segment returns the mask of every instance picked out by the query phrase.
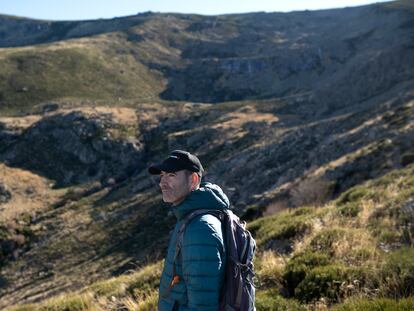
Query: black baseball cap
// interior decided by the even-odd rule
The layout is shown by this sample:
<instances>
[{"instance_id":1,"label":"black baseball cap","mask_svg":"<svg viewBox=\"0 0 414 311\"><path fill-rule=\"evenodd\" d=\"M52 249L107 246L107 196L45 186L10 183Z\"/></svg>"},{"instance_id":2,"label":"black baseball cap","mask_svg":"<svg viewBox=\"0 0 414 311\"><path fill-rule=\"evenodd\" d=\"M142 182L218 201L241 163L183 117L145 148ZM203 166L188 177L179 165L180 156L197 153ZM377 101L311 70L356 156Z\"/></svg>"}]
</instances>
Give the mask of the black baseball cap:
<instances>
[{"instance_id":1,"label":"black baseball cap","mask_svg":"<svg viewBox=\"0 0 414 311\"><path fill-rule=\"evenodd\" d=\"M159 175L162 171L171 173L186 169L192 172L197 172L201 177L204 171L204 170L200 161L196 156L186 151L179 150L175 150L171 152L170 156L161 163L157 165L150 166L148 169L149 173L155 175Z\"/></svg>"}]
</instances>

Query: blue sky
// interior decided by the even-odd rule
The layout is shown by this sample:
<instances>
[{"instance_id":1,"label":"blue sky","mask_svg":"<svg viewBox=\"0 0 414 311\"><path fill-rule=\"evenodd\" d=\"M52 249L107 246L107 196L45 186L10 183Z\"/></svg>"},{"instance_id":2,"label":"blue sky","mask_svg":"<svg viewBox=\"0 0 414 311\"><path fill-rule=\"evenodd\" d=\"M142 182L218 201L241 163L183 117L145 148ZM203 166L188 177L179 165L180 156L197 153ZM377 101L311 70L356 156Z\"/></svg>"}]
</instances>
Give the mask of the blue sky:
<instances>
[{"instance_id":1,"label":"blue sky","mask_svg":"<svg viewBox=\"0 0 414 311\"><path fill-rule=\"evenodd\" d=\"M254 12L254 11L283 12L302 10L311 10L355 6L368 4L378 2L385 2L389 0L307 0L208 0L204 1L190 0L176 0L174 1L164 0L62 0L0 0L0 14L6 14L40 19L57 20L78 20L104 18L108 18L131 15L146 11L163 12L197 13L207 15Z\"/></svg>"}]
</instances>

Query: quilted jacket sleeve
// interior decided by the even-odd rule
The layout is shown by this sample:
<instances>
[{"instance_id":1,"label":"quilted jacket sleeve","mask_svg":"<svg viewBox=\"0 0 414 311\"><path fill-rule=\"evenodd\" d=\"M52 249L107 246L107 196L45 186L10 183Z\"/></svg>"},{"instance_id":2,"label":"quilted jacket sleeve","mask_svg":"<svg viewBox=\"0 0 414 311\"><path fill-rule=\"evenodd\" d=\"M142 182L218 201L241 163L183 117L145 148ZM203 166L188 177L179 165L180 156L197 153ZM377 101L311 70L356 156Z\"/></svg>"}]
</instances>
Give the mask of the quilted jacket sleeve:
<instances>
[{"instance_id":1,"label":"quilted jacket sleeve","mask_svg":"<svg viewBox=\"0 0 414 311\"><path fill-rule=\"evenodd\" d=\"M188 311L217 311L219 306L220 291L223 280L225 264L225 255L221 223L217 218L211 215L204 215L193 220L187 227L184 235L182 253L183 276L187 287L187 291L188 305L179 310Z\"/></svg>"}]
</instances>

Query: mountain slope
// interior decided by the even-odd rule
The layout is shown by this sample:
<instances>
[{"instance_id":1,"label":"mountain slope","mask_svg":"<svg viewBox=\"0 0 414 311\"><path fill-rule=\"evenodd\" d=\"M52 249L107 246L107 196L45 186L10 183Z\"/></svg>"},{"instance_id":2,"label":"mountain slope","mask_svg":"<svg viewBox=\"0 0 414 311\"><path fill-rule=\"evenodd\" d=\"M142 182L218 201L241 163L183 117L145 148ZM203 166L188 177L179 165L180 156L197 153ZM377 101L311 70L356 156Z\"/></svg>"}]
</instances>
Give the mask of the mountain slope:
<instances>
[{"instance_id":1,"label":"mountain slope","mask_svg":"<svg viewBox=\"0 0 414 311\"><path fill-rule=\"evenodd\" d=\"M68 97L90 98L95 101L125 99L147 101L157 98L198 102L219 102L246 99L255 99L292 96L311 102L325 103L325 108L321 112L346 106L375 96L400 83L413 80L412 22L414 10L405 7L403 1L392 6L384 4L338 10L285 13L258 13L207 17L192 15L168 14L146 14L117 19L100 21L68 22L70 30L57 37L50 30L39 26L40 38L33 41L30 36L31 32L22 31L21 41L26 38L27 43L43 43L35 47L0 49L1 79L0 107L12 110L27 109L35 104L53 100L62 102ZM13 19L13 27L5 17L3 39L0 38L0 46L13 46L9 39L19 24L47 22ZM59 21L50 25L59 27Z\"/></svg>"},{"instance_id":2,"label":"mountain slope","mask_svg":"<svg viewBox=\"0 0 414 311\"><path fill-rule=\"evenodd\" d=\"M258 268L266 283L260 294L271 310L278 303L277 288L283 287L286 296L308 302L321 298L337 303L328 292L311 291L313 296L302 295L307 289L287 280L271 273L293 272L295 267L280 265L281 258L292 259L292 263L304 264L301 252L321 246L323 265L318 263L308 279L307 286L317 279L324 286L333 280L319 280L316 272L353 276L344 266L349 258L364 266L357 258L368 258L374 266L388 260L383 252L412 245L410 218L400 219L401 211L411 208L411 178L414 149L413 8L410 1L396 1L391 3L339 10L308 12L207 16L172 14L144 14L120 19L80 22L54 22L34 33L32 28L49 22L10 18L2 24L0 58L0 307L38 301L100 281L97 291L105 291L107 279L149 264L150 288L143 288L154 303L157 266L151 265L162 259L174 217L161 201L156 182L146 173L146 167L160 160L172 149L186 149L198 154L207 170L205 178L222 186L237 213L250 222L259 243ZM122 277L113 283L133 294L135 280ZM342 257L341 248L353 251L341 235L355 242L355 257ZM310 242L326 229L333 245ZM359 236L364 236L372 253L364 254ZM375 192L386 193L386 198L373 196ZM374 284L368 284L373 292L379 288ZM333 261L327 261L326 254L334 255Z\"/></svg>"},{"instance_id":3,"label":"mountain slope","mask_svg":"<svg viewBox=\"0 0 414 311\"><path fill-rule=\"evenodd\" d=\"M135 16L105 20L75 21L60 21L34 20L4 15L0 15L0 47L10 47L25 46L48 43L58 41L66 40L74 38L87 37L95 35L127 29L145 22L147 15L151 15L151 13L143 13Z\"/></svg>"}]
</instances>

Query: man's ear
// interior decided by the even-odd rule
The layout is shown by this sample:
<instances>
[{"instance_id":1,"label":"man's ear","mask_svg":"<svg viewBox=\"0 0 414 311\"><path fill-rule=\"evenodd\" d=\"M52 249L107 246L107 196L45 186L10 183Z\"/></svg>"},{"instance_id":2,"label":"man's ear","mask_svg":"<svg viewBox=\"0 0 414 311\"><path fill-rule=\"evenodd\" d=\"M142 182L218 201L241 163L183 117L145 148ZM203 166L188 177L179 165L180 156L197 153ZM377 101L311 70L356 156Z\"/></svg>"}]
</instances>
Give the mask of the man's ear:
<instances>
[{"instance_id":1,"label":"man's ear","mask_svg":"<svg viewBox=\"0 0 414 311\"><path fill-rule=\"evenodd\" d=\"M192 173L191 176L191 190L196 190L199 183L199 175L196 173Z\"/></svg>"}]
</instances>

